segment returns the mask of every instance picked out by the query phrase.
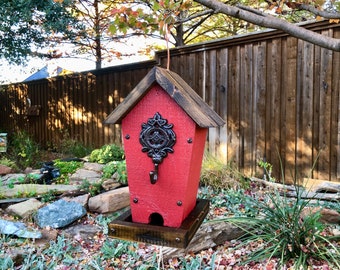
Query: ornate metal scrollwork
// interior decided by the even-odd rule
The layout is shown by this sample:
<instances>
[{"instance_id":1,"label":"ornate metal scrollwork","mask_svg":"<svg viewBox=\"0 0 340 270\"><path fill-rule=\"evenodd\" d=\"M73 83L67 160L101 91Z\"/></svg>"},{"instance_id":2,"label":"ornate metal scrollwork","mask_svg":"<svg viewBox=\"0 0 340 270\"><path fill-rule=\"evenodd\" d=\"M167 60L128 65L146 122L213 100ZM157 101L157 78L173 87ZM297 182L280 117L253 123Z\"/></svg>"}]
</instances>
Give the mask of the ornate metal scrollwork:
<instances>
[{"instance_id":1,"label":"ornate metal scrollwork","mask_svg":"<svg viewBox=\"0 0 340 270\"><path fill-rule=\"evenodd\" d=\"M142 152L147 152L147 154L152 160L154 164L155 170L150 172L150 180L152 184L155 184L158 178L158 167L162 162L168 153L173 153L173 147L176 141L176 136L173 130L173 124L168 124L168 121L165 119L157 112L153 117L148 119L147 123L143 123L142 128L139 139L142 146Z\"/></svg>"}]
</instances>

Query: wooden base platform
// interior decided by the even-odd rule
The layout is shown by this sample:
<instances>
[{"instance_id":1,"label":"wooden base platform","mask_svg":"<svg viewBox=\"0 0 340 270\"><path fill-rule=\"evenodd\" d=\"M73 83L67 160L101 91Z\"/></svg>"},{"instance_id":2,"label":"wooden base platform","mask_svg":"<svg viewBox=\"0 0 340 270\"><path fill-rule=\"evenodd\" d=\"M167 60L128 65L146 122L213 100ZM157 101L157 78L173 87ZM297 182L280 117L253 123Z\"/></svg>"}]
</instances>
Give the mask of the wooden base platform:
<instances>
[{"instance_id":1,"label":"wooden base platform","mask_svg":"<svg viewBox=\"0 0 340 270\"><path fill-rule=\"evenodd\" d=\"M206 216L209 210L209 200L198 199L195 207L185 220L184 220L179 228L166 227L132 222L131 211L129 210L120 216L109 224L109 236L115 238L139 242L143 242L157 245L181 248L186 248L188 245Z\"/></svg>"}]
</instances>

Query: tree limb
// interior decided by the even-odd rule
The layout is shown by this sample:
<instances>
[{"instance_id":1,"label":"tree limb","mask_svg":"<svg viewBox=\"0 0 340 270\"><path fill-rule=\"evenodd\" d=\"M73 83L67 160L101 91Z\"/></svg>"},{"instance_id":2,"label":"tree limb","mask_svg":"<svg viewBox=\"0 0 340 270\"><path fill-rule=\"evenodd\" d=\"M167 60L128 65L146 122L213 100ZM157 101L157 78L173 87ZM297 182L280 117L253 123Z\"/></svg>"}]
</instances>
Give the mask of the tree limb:
<instances>
[{"instance_id":1,"label":"tree limb","mask_svg":"<svg viewBox=\"0 0 340 270\"><path fill-rule=\"evenodd\" d=\"M282 19L274 17L268 14L266 14L258 10L254 12L237 7L228 5L216 0L193 0L211 9L215 10L216 13L223 13L230 16L241 19L246 21L263 27L281 30L295 37L327 49L340 52L340 40L317 33L307 29L301 27L295 24L290 23Z\"/></svg>"},{"instance_id":2,"label":"tree limb","mask_svg":"<svg viewBox=\"0 0 340 270\"><path fill-rule=\"evenodd\" d=\"M300 10L304 10L314 14L315 15L328 19L340 19L340 13L335 12L331 12L323 10L320 10L311 5L305 4L301 4L296 7Z\"/></svg>"}]
</instances>

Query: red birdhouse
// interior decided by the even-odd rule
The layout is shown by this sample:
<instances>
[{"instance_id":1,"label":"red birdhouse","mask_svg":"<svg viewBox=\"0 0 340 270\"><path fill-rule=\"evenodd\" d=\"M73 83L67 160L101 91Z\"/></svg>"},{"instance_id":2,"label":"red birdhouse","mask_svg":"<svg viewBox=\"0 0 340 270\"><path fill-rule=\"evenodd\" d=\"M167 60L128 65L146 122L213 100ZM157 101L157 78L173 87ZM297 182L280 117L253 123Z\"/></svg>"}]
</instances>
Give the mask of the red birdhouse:
<instances>
[{"instance_id":1,"label":"red birdhouse","mask_svg":"<svg viewBox=\"0 0 340 270\"><path fill-rule=\"evenodd\" d=\"M130 192L131 222L135 223L174 228L180 228L184 221L197 206L197 194L202 160L208 127L216 127L225 123L178 74L155 66L147 75L132 91L125 99L108 117L105 121L106 124L121 123L126 161L129 190Z\"/></svg>"}]
</instances>

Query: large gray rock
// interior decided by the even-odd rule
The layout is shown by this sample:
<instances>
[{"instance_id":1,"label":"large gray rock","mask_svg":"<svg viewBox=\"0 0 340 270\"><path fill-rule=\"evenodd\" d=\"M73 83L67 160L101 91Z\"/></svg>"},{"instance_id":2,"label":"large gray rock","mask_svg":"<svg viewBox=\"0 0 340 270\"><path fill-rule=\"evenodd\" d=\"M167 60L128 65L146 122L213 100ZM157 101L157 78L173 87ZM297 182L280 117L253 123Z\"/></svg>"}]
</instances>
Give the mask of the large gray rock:
<instances>
[{"instance_id":1,"label":"large gray rock","mask_svg":"<svg viewBox=\"0 0 340 270\"><path fill-rule=\"evenodd\" d=\"M129 206L130 202L129 190L128 187L123 187L125 188L120 188L103 193L89 199L88 205L89 209L89 211L93 212L102 213L107 213L114 212L121 209L126 207Z\"/></svg>"},{"instance_id":2,"label":"large gray rock","mask_svg":"<svg viewBox=\"0 0 340 270\"><path fill-rule=\"evenodd\" d=\"M42 208L38 210L36 217L36 221L39 227L43 228L48 226L54 228L61 228L66 226L86 215L86 210L83 206L78 203L74 202L68 202L62 199L61 199Z\"/></svg>"},{"instance_id":3,"label":"large gray rock","mask_svg":"<svg viewBox=\"0 0 340 270\"><path fill-rule=\"evenodd\" d=\"M24 238L30 238L34 239L43 237L42 236L42 234L38 231L32 231L28 229L27 229L25 224L20 222L14 222L0 219L0 234L13 235Z\"/></svg>"},{"instance_id":4,"label":"large gray rock","mask_svg":"<svg viewBox=\"0 0 340 270\"><path fill-rule=\"evenodd\" d=\"M26 218L27 217L40 208L43 204L39 201L38 200L33 198L26 201L14 204L6 208L6 212L7 212L13 215L18 216L22 218Z\"/></svg>"}]
</instances>

